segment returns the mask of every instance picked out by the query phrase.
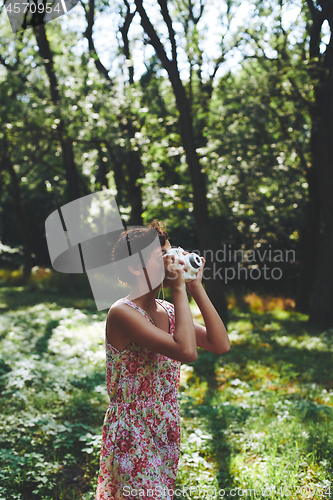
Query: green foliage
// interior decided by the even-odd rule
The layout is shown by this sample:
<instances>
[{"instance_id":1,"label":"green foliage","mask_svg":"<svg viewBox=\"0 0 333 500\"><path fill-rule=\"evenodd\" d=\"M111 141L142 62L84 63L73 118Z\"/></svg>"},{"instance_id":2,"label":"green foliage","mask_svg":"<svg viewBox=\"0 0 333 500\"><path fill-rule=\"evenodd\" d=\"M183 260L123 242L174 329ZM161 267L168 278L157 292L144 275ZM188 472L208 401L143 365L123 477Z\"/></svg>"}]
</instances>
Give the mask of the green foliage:
<instances>
[{"instance_id":1,"label":"green foliage","mask_svg":"<svg viewBox=\"0 0 333 500\"><path fill-rule=\"evenodd\" d=\"M260 315L253 313L234 313L228 329L232 347L228 354L220 356L201 351L198 358L192 365L192 370L184 370L181 396L183 417L186 424L211 435L214 474L210 481L202 482L208 489L211 484L228 491L239 488L236 498L243 498L245 489L254 489L257 497L284 498L300 498L304 495L319 499L323 494L330 498L329 486L332 480L333 443L330 430L333 414L333 394L331 388L332 370L331 366L332 344L329 331L309 331L303 315L278 311ZM200 484L200 474L196 474L189 462L179 477L189 485ZM191 446L185 439L183 449L186 457ZM198 405L199 390L203 391Z\"/></svg>"},{"instance_id":2,"label":"green foliage","mask_svg":"<svg viewBox=\"0 0 333 500\"><path fill-rule=\"evenodd\" d=\"M272 491L271 498L288 498L279 491L287 485L297 499L296 492L328 487L333 461L333 444L330 428L333 415L332 370L331 366L332 340L330 331L310 330L306 325L306 316L278 310L267 313L232 311L229 329L231 351L221 356L199 349L199 358L190 365L182 365L179 397L182 421L182 444L177 486L181 491L191 486L201 490L207 499L211 490L224 488L227 493L236 488L235 498L242 498L241 489L256 489L258 497L269 487ZM0 496L7 499L87 500L94 497L98 470L103 418L108 404L105 382L104 322L105 312L91 312L87 309L70 307L69 303L78 299L53 294L53 302L38 302L46 297L44 293L21 288L7 298L10 289L2 289L1 301L15 304L15 310L8 309L0 318L0 385L1 397L0 456L1 469ZM36 305L28 305L32 293ZM177 498L188 498L185 493Z\"/></svg>"},{"instance_id":3,"label":"green foliage","mask_svg":"<svg viewBox=\"0 0 333 500\"><path fill-rule=\"evenodd\" d=\"M96 68L97 53L93 59L81 42L82 33L56 20L45 27L54 57L54 68L58 82L61 106L52 105L48 78L32 30L25 31L17 41L4 25L1 52L1 95L0 138L14 166L20 188L21 201L28 221L35 265L50 266L44 233L44 221L51 212L66 202L66 171L59 133L60 119L65 134L73 147L81 194L87 194L108 186L115 193L123 221L132 222L133 186L140 187L143 200L143 221L148 222L154 218L165 220L173 243L189 249L198 248L191 181L180 134L179 118L172 89L156 55L145 57L146 72L129 84L121 47L112 46L113 64L108 81ZM218 243L251 249L271 245L277 248L291 248L300 251L299 240L306 218L307 189L303 163L309 164L309 139L314 95L312 63L304 67L303 56L307 49L305 33L306 27L303 13L296 24L300 36L293 41L290 30L284 37L279 25L279 12L263 1L253 6L259 14L239 31L232 31L230 24L239 6L238 2L219 7L216 29L221 33L220 59L207 52L205 42L209 21L209 4L201 11L199 3L172 2L172 15L177 35L185 40L181 48L188 67L182 78L189 98L194 126L197 153L206 175L211 219ZM0 237L7 246L16 247L23 243L17 216L14 212L9 171L2 171ZM240 46L244 60L231 74L222 66L235 48ZM98 1L96 11L119 16L125 12L122 3L111 8ZM288 279L278 284L285 289L296 286L297 265L288 267ZM137 52L136 41L134 37L130 41L131 60ZM118 26L111 25L116 41ZM272 49L268 56L260 47ZM262 282L263 287L269 288L270 282ZM124 20L116 17L120 25ZM268 15L269 23L262 17Z\"/></svg>"},{"instance_id":4,"label":"green foliage","mask_svg":"<svg viewBox=\"0 0 333 500\"><path fill-rule=\"evenodd\" d=\"M1 495L8 498L70 498L70 489L83 491L86 487L82 471L95 477L98 451L91 457L91 463L85 464L88 445L92 446L91 437L101 425L107 400L105 384L103 341L104 324L100 313L82 312L78 309L59 307L54 303L48 303L24 308L3 314L1 318L1 389L2 395L1 460L2 478ZM66 476L74 467L79 467L77 475L80 479L77 488L73 482L66 486Z\"/></svg>"}]
</instances>

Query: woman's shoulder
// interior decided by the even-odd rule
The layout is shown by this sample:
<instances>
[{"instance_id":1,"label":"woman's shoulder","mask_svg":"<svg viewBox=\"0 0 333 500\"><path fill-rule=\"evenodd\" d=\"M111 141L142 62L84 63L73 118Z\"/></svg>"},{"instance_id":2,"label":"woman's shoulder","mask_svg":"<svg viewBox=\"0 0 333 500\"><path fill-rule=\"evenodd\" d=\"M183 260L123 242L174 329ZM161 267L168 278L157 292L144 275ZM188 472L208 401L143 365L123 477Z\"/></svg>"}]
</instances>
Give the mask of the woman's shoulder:
<instances>
[{"instance_id":1,"label":"woman's shoulder","mask_svg":"<svg viewBox=\"0 0 333 500\"><path fill-rule=\"evenodd\" d=\"M110 317L117 318L127 316L132 316L135 309L148 319L149 317L147 313L140 307L132 301L126 298L122 298L117 301L113 304L109 310L108 315L108 320Z\"/></svg>"},{"instance_id":2,"label":"woman's shoulder","mask_svg":"<svg viewBox=\"0 0 333 500\"><path fill-rule=\"evenodd\" d=\"M129 308L128 307L126 304L128 301L126 298L122 298L113 303L108 312L107 317L109 318L113 316L113 317L119 315L117 314L122 314L127 312Z\"/></svg>"},{"instance_id":3,"label":"woman's shoulder","mask_svg":"<svg viewBox=\"0 0 333 500\"><path fill-rule=\"evenodd\" d=\"M119 299L111 305L111 306L108 312L109 314L112 311L117 310L119 307L123 307L124 303L125 303L126 299L122 298L120 299Z\"/></svg>"}]
</instances>

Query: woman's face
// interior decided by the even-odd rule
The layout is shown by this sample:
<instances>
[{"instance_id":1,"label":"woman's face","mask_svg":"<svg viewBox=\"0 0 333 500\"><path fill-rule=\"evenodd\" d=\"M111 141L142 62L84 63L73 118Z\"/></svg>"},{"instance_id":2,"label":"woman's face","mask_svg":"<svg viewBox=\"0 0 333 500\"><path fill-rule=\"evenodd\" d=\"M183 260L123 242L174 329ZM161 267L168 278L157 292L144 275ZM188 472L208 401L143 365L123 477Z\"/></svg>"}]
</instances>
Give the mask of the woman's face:
<instances>
[{"instance_id":1,"label":"woman's face","mask_svg":"<svg viewBox=\"0 0 333 500\"><path fill-rule=\"evenodd\" d=\"M161 247L162 251L162 253L163 255L172 248L170 243L169 240L166 240L166 241L165 245Z\"/></svg>"},{"instance_id":2,"label":"woman's face","mask_svg":"<svg viewBox=\"0 0 333 500\"><path fill-rule=\"evenodd\" d=\"M169 240L167 240L164 246L161 247L162 251L162 254L165 255L172 247ZM163 284L163 288L168 288L170 285L168 281L168 278L164 278Z\"/></svg>"},{"instance_id":3,"label":"woman's face","mask_svg":"<svg viewBox=\"0 0 333 500\"><path fill-rule=\"evenodd\" d=\"M160 287L163 277L164 279L164 266L163 255L165 255L167 251L171 249L171 245L168 239L164 245L158 248L154 249L147 263L146 268L152 288Z\"/></svg>"}]
</instances>

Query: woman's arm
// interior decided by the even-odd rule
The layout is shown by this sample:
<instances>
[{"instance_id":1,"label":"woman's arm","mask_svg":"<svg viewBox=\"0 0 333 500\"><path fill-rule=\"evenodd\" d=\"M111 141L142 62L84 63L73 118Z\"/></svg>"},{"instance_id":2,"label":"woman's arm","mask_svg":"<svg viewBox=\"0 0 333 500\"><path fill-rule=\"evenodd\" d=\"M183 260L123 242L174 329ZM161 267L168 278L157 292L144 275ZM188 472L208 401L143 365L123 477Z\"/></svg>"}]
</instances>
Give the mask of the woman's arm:
<instances>
[{"instance_id":1,"label":"woman's arm","mask_svg":"<svg viewBox=\"0 0 333 500\"><path fill-rule=\"evenodd\" d=\"M108 321L110 328L115 330L126 341L135 343L173 359L186 363L191 362L197 359L196 338L195 328L191 314L185 284L183 278L183 269L178 264L178 260L171 259L171 256L165 256L166 270L166 276L168 277L172 293L175 311L175 328L173 336L149 322L141 313L123 303L117 304L111 307L109 314Z\"/></svg>"},{"instance_id":2,"label":"woman's arm","mask_svg":"<svg viewBox=\"0 0 333 500\"><path fill-rule=\"evenodd\" d=\"M219 315L210 300L201 283L203 268L205 261L202 257L203 264L195 279L187 283L187 289L197 304L202 314L205 325L205 327L194 322L197 346L214 353L218 354L222 354L230 350L230 341L225 327Z\"/></svg>"},{"instance_id":3,"label":"woman's arm","mask_svg":"<svg viewBox=\"0 0 333 500\"><path fill-rule=\"evenodd\" d=\"M186 290L185 283L183 283L182 287L172 289L172 295L174 304L175 318L174 340L179 346L179 347L191 361L197 360L196 337L195 326L192 317Z\"/></svg>"},{"instance_id":4,"label":"woman's arm","mask_svg":"<svg viewBox=\"0 0 333 500\"><path fill-rule=\"evenodd\" d=\"M169 284L172 294L174 304L175 320L174 341L178 344L180 349L192 360L197 359L196 338L195 329L187 295L183 272L184 262L171 255L166 254L164 257L165 275L164 282Z\"/></svg>"},{"instance_id":5,"label":"woman's arm","mask_svg":"<svg viewBox=\"0 0 333 500\"><path fill-rule=\"evenodd\" d=\"M204 320L205 327L197 323L194 323L195 329L197 346L214 353L221 354L228 352L230 349L230 341L225 327L221 319L202 286L201 289L197 289L192 295L200 310Z\"/></svg>"}]
</instances>

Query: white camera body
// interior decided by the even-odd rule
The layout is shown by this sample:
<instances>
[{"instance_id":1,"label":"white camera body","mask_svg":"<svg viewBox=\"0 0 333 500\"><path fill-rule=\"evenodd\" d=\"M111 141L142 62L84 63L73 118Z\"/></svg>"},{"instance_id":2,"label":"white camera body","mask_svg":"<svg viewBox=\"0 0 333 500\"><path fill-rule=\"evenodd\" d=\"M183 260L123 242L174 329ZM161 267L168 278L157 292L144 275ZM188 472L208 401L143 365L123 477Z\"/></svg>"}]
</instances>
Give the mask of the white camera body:
<instances>
[{"instance_id":1,"label":"white camera body","mask_svg":"<svg viewBox=\"0 0 333 500\"><path fill-rule=\"evenodd\" d=\"M187 269L187 271L184 270L184 280L186 283L191 281L195 279L197 273L202 264L201 258L198 254L194 253L183 254L184 249L180 248L173 248L166 252L167 255L173 255L177 258L183 260Z\"/></svg>"}]
</instances>

